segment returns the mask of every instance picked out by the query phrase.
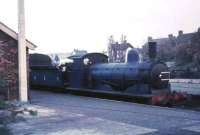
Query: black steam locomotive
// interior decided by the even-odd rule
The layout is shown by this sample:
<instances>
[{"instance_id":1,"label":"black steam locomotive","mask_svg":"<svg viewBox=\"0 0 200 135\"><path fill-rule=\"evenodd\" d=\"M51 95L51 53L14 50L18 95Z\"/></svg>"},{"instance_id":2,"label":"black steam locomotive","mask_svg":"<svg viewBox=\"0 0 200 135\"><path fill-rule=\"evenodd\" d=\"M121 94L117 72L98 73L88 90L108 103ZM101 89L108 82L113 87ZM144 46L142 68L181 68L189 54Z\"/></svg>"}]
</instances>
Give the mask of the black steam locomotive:
<instances>
[{"instance_id":1,"label":"black steam locomotive","mask_svg":"<svg viewBox=\"0 0 200 135\"><path fill-rule=\"evenodd\" d=\"M31 86L44 86L51 87L74 88L84 90L86 89L98 91L110 91L114 92L116 91L124 93L139 94L151 94L152 90L160 90L168 87L168 82L161 79L161 72L166 72L168 69L164 63L155 60L156 54L156 42L149 42L149 60L144 61L140 61L140 59L137 51L133 49L128 50L126 56L126 63L108 63L108 58L106 55L99 53L89 53L85 55L81 56L74 56L68 57L74 62L70 63L67 63L61 67L56 67L51 65L51 63L40 63L34 62L30 65L31 69L30 82ZM30 60L37 61L33 58L39 55L37 54L31 54ZM45 55L46 59L48 59Z\"/></svg>"}]
</instances>

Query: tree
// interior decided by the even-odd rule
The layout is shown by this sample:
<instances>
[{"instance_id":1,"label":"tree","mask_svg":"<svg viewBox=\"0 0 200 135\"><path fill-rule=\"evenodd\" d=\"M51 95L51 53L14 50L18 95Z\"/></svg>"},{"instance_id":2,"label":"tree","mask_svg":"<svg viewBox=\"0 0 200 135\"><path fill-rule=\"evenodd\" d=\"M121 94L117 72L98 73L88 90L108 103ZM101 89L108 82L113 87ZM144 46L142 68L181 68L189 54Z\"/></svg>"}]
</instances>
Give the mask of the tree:
<instances>
[{"instance_id":1,"label":"tree","mask_svg":"<svg viewBox=\"0 0 200 135\"><path fill-rule=\"evenodd\" d=\"M191 49L190 50L189 45L184 44L182 45L177 45L176 48L176 53L175 51L176 55L176 64L178 65L182 64L180 65L186 64L192 62Z\"/></svg>"},{"instance_id":2,"label":"tree","mask_svg":"<svg viewBox=\"0 0 200 135\"><path fill-rule=\"evenodd\" d=\"M188 67L191 69L198 70L200 71L200 32L197 32L196 34L195 32L191 39L189 43L186 43L177 45L176 50L176 62L177 64L186 65L190 64L192 66Z\"/></svg>"}]
</instances>

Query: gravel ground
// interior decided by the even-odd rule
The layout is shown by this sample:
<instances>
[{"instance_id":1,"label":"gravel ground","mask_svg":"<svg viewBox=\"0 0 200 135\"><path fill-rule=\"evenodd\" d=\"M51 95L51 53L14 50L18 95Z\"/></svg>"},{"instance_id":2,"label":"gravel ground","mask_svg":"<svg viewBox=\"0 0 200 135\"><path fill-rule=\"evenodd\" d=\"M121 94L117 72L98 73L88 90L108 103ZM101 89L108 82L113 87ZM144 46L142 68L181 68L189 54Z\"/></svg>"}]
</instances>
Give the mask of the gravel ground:
<instances>
[{"instance_id":1,"label":"gravel ground","mask_svg":"<svg viewBox=\"0 0 200 135\"><path fill-rule=\"evenodd\" d=\"M85 97L54 93L49 92L31 91L31 101L32 103L29 107L38 111L38 116L25 116L25 121L21 121L14 123L10 124L9 127L14 135L200 135L200 112L180 109L158 107L125 102Z\"/></svg>"}]
</instances>

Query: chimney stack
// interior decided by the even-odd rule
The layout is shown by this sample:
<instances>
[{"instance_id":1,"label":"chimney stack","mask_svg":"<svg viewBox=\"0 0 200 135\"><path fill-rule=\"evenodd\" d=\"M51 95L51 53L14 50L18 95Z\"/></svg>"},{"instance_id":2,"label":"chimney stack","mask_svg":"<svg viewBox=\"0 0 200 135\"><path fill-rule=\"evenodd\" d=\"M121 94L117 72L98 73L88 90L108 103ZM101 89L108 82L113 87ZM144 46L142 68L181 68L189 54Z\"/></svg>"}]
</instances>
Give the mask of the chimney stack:
<instances>
[{"instance_id":1,"label":"chimney stack","mask_svg":"<svg viewBox=\"0 0 200 135\"><path fill-rule=\"evenodd\" d=\"M199 27L197 32L200 33L200 27Z\"/></svg>"},{"instance_id":2,"label":"chimney stack","mask_svg":"<svg viewBox=\"0 0 200 135\"><path fill-rule=\"evenodd\" d=\"M152 41L151 41L149 42L148 43L148 49L149 53L148 51L149 55L149 59L151 60L155 60L155 59L157 55L157 43Z\"/></svg>"},{"instance_id":3,"label":"chimney stack","mask_svg":"<svg viewBox=\"0 0 200 135\"><path fill-rule=\"evenodd\" d=\"M153 39L150 35L148 38L148 42L154 41L153 40Z\"/></svg>"},{"instance_id":4,"label":"chimney stack","mask_svg":"<svg viewBox=\"0 0 200 135\"><path fill-rule=\"evenodd\" d=\"M169 39L173 38L173 34L169 34L168 37Z\"/></svg>"},{"instance_id":5,"label":"chimney stack","mask_svg":"<svg viewBox=\"0 0 200 135\"><path fill-rule=\"evenodd\" d=\"M181 30L179 30L178 35L178 36L182 36L183 35L183 31Z\"/></svg>"}]
</instances>

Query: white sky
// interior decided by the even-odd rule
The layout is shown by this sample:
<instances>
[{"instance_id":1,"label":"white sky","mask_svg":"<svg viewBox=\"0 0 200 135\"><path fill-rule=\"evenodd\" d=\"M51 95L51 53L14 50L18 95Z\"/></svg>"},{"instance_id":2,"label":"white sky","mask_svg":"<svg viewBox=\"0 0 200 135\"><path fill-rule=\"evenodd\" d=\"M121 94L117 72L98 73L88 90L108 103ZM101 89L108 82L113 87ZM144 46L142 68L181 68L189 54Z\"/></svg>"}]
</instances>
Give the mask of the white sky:
<instances>
[{"instance_id":1,"label":"white sky","mask_svg":"<svg viewBox=\"0 0 200 135\"><path fill-rule=\"evenodd\" d=\"M116 40L120 39L121 34L125 34L127 36L127 40L135 47L140 47L146 40L148 36L153 36L153 38L164 37L171 33L177 35L177 30L182 30L185 32L191 32L196 31L199 26L200 28L200 0L25 0L26 12L26 34L27 38L38 46L36 52L50 53L53 52L68 52L73 50L73 48L84 49L88 50L89 52L106 50L109 35L113 35ZM0 0L0 21L4 23L13 29L17 31L17 0Z\"/></svg>"}]
</instances>

